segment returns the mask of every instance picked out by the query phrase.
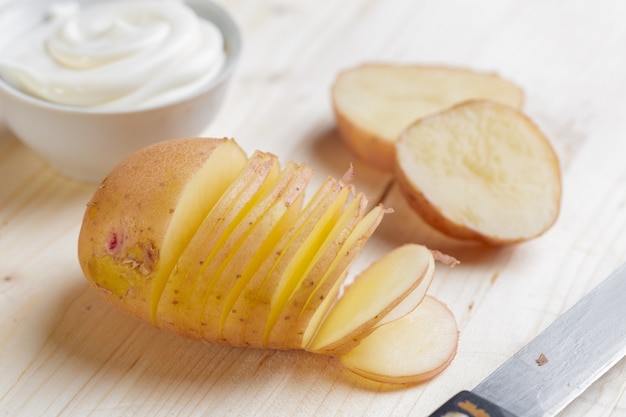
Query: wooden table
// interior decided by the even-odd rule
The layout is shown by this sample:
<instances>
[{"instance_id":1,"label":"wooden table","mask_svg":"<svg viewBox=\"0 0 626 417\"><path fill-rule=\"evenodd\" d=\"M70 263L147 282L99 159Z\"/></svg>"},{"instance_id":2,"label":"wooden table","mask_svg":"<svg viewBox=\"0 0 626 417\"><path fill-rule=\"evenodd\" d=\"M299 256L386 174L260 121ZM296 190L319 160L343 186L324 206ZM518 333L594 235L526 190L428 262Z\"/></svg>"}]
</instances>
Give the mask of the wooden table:
<instances>
[{"instance_id":1,"label":"wooden table","mask_svg":"<svg viewBox=\"0 0 626 417\"><path fill-rule=\"evenodd\" d=\"M393 185L384 203L396 211L388 216L354 267L358 270L391 248L411 240L454 255L463 263L454 270L440 265L430 293L445 301L455 313L462 333L456 360L442 375L425 384L397 389L352 380L332 359L299 352L282 352L229 348L180 339L129 319L103 302L83 278L76 259L76 243L83 210L96 186L60 177L12 135L0 120L0 416L408 416L425 416L453 393L476 384L573 304L626 259L626 3L618 1L452 0L248 0L219 1L238 21L245 37L244 53L224 109L205 135L235 137L249 153L258 148L278 154L282 160L305 161L315 168L317 184L328 174L341 176L351 162L355 163L357 185L377 199L393 179L356 161L336 135L329 99L329 87L340 70L369 60L454 65L495 72L521 85L526 93L525 110L550 137L562 163L564 189L561 214L555 226L542 237L514 247L491 249L454 242L429 228L409 210ZM626 417L626 360L621 361L561 414L568 417Z\"/></svg>"}]
</instances>

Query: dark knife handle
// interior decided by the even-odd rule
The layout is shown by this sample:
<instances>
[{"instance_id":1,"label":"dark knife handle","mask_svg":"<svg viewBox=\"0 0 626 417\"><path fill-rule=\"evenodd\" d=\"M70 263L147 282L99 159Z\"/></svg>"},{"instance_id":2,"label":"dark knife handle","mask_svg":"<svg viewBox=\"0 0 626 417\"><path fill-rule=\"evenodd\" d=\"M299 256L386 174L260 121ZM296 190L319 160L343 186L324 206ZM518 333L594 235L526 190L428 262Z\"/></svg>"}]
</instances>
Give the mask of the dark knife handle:
<instances>
[{"instance_id":1,"label":"dark knife handle","mask_svg":"<svg viewBox=\"0 0 626 417\"><path fill-rule=\"evenodd\" d=\"M515 415L503 409L481 397L468 391L462 391L457 394L430 415L430 417L516 417Z\"/></svg>"}]
</instances>

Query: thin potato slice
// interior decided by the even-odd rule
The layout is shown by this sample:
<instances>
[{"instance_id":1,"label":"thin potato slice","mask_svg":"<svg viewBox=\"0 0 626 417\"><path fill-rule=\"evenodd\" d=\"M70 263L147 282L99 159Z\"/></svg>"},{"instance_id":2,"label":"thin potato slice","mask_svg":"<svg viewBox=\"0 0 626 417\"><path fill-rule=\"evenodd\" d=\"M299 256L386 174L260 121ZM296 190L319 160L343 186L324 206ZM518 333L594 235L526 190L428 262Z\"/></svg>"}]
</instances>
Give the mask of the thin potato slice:
<instances>
[{"instance_id":1,"label":"thin potato slice","mask_svg":"<svg viewBox=\"0 0 626 417\"><path fill-rule=\"evenodd\" d=\"M331 306L336 300L348 272L348 268L361 251L367 241L378 227L385 213L385 209L380 205L375 207L361 219L343 245L333 263L309 296L292 330L286 336L288 345L298 345L304 348L309 345L311 339L316 332Z\"/></svg>"},{"instance_id":2,"label":"thin potato slice","mask_svg":"<svg viewBox=\"0 0 626 417\"><path fill-rule=\"evenodd\" d=\"M306 325L300 319L300 314L314 288L319 285L332 264L339 254L343 244L364 215L369 199L360 193L349 203L322 242L313 256L306 260L306 264L294 281L293 290L287 301L277 315L277 319L269 332L266 346L270 348L277 348L281 349L301 347L300 340L285 337L295 325Z\"/></svg>"},{"instance_id":3,"label":"thin potato slice","mask_svg":"<svg viewBox=\"0 0 626 417\"><path fill-rule=\"evenodd\" d=\"M301 233L292 243L288 250L289 255L281 258L272 273L276 278L270 287L274 287L268 314L263 316L267 318L263 338L263 345L268 346L270 332L292 293L307 275L307 271L311 264L311 260L315 258L320 249L324 244L328 235L342 216L345 210L345 206L350 195L354 192L352 186L344 186L326 210L311 218L312 227L305 233Z\"/></svg>"},{"instance_id":4,"label":"thin potato slice","mask_svg":"<svg viewBox=\"0 0 626 417\"><path fill-rule=\"evenodd\" d=\"M396 177L401 190L413 208L431 225L446 234L458 238L480 241L488 244L499 245L516 243L541 235L555 223L560 208L561 186L559 162L550 142L530 119L515 109L488 101L469 101L416 122L405 130L397 143Z\"/></svg>"},{"instance_id":5,"label":"thin potato slice","mask_svg":"<svg viewBox=\"0 0 626 417\"><path fill-rule=\"evenodd\" d=\"M242 290L231 309L222 328L222 343L242 346L263 347L263 334L273 295L273 291L276 287L279 276L273 272L282 258L288 256L288 252L296 238L314 225L313 218L322 214L330 205L342 188L337 180L329 177L317 191L299 215L294 226L289 229L280 239L272 249L270 254L262 263Z\"/></svg>"},{"instance_id":6,"label":"thin potato slice","mask_svg":"<svg viewBox=\"0 0 626 417\"><path fill-rule=\"evenodd\" d=\"M221 251L226 256L217 269L205 272L213 275L213 285L205 296L204 306L200 315L199 331L204 339L217 340L221 333L221 326L227 317L223 310L230 308L242 287L247 283L253 273L267 256L281 234L293 226L297 218L294 214L301 206L304 191L312 175L312 170L306 166L299 166L290 162L285 169L272 192L254 207L239 224L228 239L235 241L234 245L230 244L223 245Z\"/></svg>"},{"instance_id":7,"label":"thin potato slice","mask_svg":"<svg viewBox=\"0 0 626 417\"><path fill-rule=\"evenodd\" d=\"M476 72L468 69L430 66L381 64L367 64L341 72L332 87L331 96L340 136L357 156L374 166L387 171L393 171L394 163L394 145L400 132L416 120L471 99L485 99L520 108L523 102L523 93L520 88L494 74Z\"/></svg>"},{"instance_id":8,"label":"thin potato slice","mask_svg":"<svg viewBox=\"0 0 626 417\"><path fill-rule=\"evenodd\" d=\"M251 184L258 184L260 178L268 175L271 167L271 162L264 153L256 152L248 161L238 177L233 181L217 203L203 221L187 246L180 256L167 281L160 299L156 314L156 322L157 326L187 337L198 337L194 322L191 318L196 310L196 306L190 304L189 300L195 288L198 277L208 256L218 250L229 231L233 228L232 221L248 203Z\"/></svg>"},{"instance_id":9,"label":"thin potato slice","mask_svg":"<svg viewBox=\"0 0 626 417\"><path fill-rule=\"evenodd\" d=\"M361 341L354 349L340 357L341 363L350 371L371 380L385 383L406 384L422 382L438 375L451 363L456 353L458 342L458 328L453 314L442 302L431 296L426 296L420 305L408 315L379 327Z\"/></svg>"},{"instance_id":10,"label":"thin potato slice","mask_svg":"<svg viewBox=\"0 0 626 417\"><path fill-rule=\"evenodd\" d=\"M261 169L256 171L253 179L240 195L233 206L226 214L224 222L227 226L222 232L218 234L218 239L204 260L201 259L200 268L194 285L188 293L189 297L184 304L192 307L183 310L185 327L198 330L201 321L200 314L216 278L214 273L225 259L239 237L232 234L241 234L243 230L238 227L250 212L260 215L256 212L256 208L265 195L276 186L280 172L280 167L278 159L275 155L257 152L252 158L260 154L261 164Z\"/></svg>"},{"instance_id":11,"label":"thin potato slice","mask_svg":"<svg viewBox=\"0 0 626 417\"><path fill-rule=\"evenodd\" d=\"M340 297L324 319L307 349L317 353L340 355L352 349L356 343L374 329L377 322L390 312L417 288L432 265L432 254L425 246L413 244L406 244L395 249L374 263L361 273L350 286L346 288L344 294Z\"/></svg>"},{"instance_id":12,"label":"thin potato slice","mask_svg":"<svg viewBox=\"0 0 626 417\"><path fill-rule=\"evenodd\" d=\"M414 288L412 292L399 303L379 321L373 326L374 329L383 325L401 318L413 311L423 300L426 296L434 277L435 269L435 260L434 255L428 259L428 268L424 273L422 279L418 285Z\"/></svg>"},{"instance_id":13,"label":"thin potato slice","mask_svg":"<svg viewBox=\"0 0 626 417\"><path fill-rule=\"evenodd\" d=\"M151 315L155 320L158 303L168 278L178 259L204 219L224 193L228 187L237 177L248 161L248 157L238 145L232 140L227 140L213 151L204 165L193 175L181 194L164 237L161 249L161 259L159 267L155 273L154 286L151 303Z\"/></svg>"}]
</instances>

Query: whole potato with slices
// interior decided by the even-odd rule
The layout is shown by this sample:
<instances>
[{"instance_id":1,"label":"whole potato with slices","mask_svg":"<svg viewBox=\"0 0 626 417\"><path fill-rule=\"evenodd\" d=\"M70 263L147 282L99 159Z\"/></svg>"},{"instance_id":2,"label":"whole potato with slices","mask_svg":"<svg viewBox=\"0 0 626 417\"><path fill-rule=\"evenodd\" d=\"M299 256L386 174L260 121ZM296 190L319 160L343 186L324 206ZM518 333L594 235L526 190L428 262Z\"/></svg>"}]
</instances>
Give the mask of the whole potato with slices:
<instances>
[{"instance_id":1,"label":"whole potato with slices","mask_svg":"<svg viewBox=\"0 0 626 417\"><path fill-rule=\"evenodd\" d=\"M233 139L187 138L158 143L129 156L106 177L87 206L78 242L78 256L85 275L105 299L138 319L177 334L214 343L261 348L300 349L342 357L345 367L366 378L389 383L411 383L430 378L444 369L456 353L457 334L455 319L445 305L425 295L435 272L432 251L418 244L403 245L375 262L344 288L349 267L386 214L383 206L368 207L369 199L348 183L329 177L310 198L304 194L313 172L306 164L287 163L283 168L275 155L258 151L248 157ZM437 343L426 337L407 337L413 327L427 333L437 325ZM367 353L383 349L387 355L362 355L356 349L367 340ZM437 351L434 355L419 355L419 348ZM390 334L398 336L398 343L387 343ZM406 357L406 362L383 358Z\"/></svg>"}]
</instances>

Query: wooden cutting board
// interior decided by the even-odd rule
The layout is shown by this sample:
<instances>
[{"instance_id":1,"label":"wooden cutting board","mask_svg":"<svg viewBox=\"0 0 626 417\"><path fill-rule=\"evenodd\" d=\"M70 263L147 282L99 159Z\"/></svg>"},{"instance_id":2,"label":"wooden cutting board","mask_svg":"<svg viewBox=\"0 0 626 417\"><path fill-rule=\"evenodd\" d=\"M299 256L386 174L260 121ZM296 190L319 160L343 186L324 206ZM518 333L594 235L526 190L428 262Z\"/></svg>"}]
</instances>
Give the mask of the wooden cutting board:
<instances>
[{"instance_id":1,"label":"wooden cutting board","mask_svg":"<svg viewBox=\"0 0 626 417\"><path fill-rule=\"evenodd\" d=\"M397 388L367 383L345 374L334 360L299 352L283 352L227 348L177 338L131 320L101 301L83 278L76 259L76 241L85 204L97 186L60 177L12 135L0 118L0 417L11 416L425 416L456 391L471 388L626 260L626 27L626 3L607 0L545 1L523 0L461 0L231 1L219 0L242 26L245 50L224 109L206 135L235 137L250 154L255 148L274 152L284 160L305 161L315 168L317 184L327 175L341 176L351 162L355 165L357 186L378 199L390 185L384 204L394 208L353 268L357 270L403 242L419 242L456 256L463 263L454 269L439 265L430 293L445 301L456 315L462 333L457 358L444 373L427 384ZM336 136L329 100L329 87L339 70L368 61L385 61L453 65L494 72L519 84L526 92L525 110L550 137L561 159L564 188L562 210L557 224L543 237L510 248L492 249L455 242L430 229L406 206L389 177L356 161ZM561 414L568 417L626 417L626 360L621 361Z\"/></svg>"}]
</instances>

